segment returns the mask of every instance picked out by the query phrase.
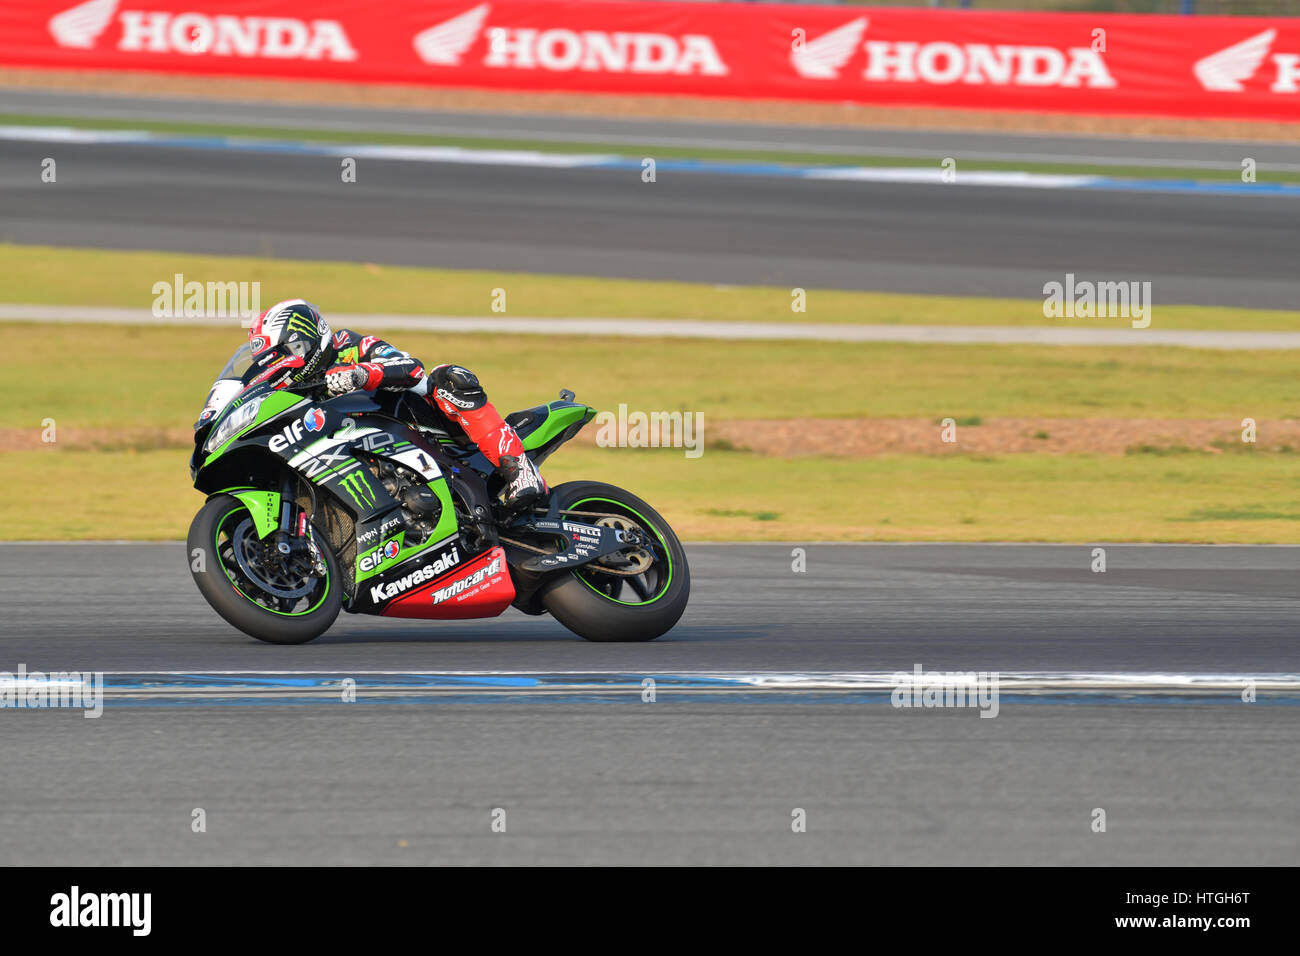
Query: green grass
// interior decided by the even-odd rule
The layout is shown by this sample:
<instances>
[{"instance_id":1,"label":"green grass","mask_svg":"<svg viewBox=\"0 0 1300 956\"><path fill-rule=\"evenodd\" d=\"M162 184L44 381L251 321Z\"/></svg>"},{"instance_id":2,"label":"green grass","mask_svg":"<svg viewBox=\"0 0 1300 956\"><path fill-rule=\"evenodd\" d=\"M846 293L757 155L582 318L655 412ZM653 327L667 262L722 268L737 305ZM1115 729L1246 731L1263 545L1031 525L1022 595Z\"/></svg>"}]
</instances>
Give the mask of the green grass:
<instances>
[{"instance_id":1,"label":"green grass","mask_svg":"<svg viewBox=\"0 0 1300 956\"><path fill-rule=\"evenodd\" d=\"M726 321L950 325L995 325L1130 328L1129 319L1050 319L1042 315L1042 301L821 290L808 290L806 313L792 313L790 287L747 287L386 266L155 252L127 252L0 244L0 274L6 276L0 299L9 303L130 307L145 310L154 302L153 284L171 281L176 272L198 282L260 282L263 308L283 298L306 297L330 313L490 315L494 289L505 289L507 316L637 318ZM1154 304L1152 328L1275 331L1300 330L1300 311L1271 311Z\"/></svg>"},{"instance_id":2,"label":"green grass","mask_svg":"<svg viewBox=\"0 0 1300 956\"><path fill-rule=\"evenodd\" d=\"M542 152L616 155L628 158L685 159L849 166L937 168L943 157L919 156L888 156L818 152L815 148L803 149L763 150L640 144L493 138L468 135L436 135L293 128L148 120L143 118L119 119L92 117L35 116L22 114L0 114L0 125L73 127L78 129L125 130L198 137L219 137L323 143L332 145L365 144L448 146L496 150L526 150ZM1175 163L1160 167L1048 162L963 159L958 155L957 176L963 171L1018 171L1061 174L1104 175L1121 178L1195 179L1206 181L1240 182L1241 168L1232 165L1219 169L1180 167ZM1259 173L1259 182L1284 182L1288 179L1270 179L1266 170Z\"/></svg>"},{"instance_id":3,"label":"green grass","mask_svg":"<svg viewBox=\"0 0 1300 956\"><path fill-rule=\"evenodd\" d=\"M1300 542L1300 494L1295 455L1233 445L1231 455L1141 446L1128 455L893 456L867 459L767 458L709 439L709 419L892 416L976 423L998 417L1294 417L1296 389L1294 357L1285 351L1225 352L1203 350L664 340L402 332L389 337L427 362L454 361L475 368L503 412L548 400L564 385L596 407L703 411L706 454L693 460L676 451L565 448L544 469L551 482L587 477L620 484L652 501L686 538L724 540L976 540ZM76 451L66 445L0 453L0 535L7 538L181 538L201 500L189 483L185 438L213 375L244 335L241 329L3 323L0 330L33 367L23 374L0 377L0 429L35 434L50 417L62 432L100 432L109 450ZM492 286L505 286L514 314L667 316L788 320L788 290L747 289L172 255L36 249L0 246L8 300L148 307L152 283L179 271L199 280L260 279L265 301L305 294L330 311L415 311L481 314ZM814 293L809 320L865 321L940 316L949 302L960 321L992 321L993 309L1014 306L1027 318L1035 304L845 293ZM1300 314L1204 309L1181 313L1198 327L1300 328Z\"/></svg>"},{"instance_id":4,"label":"green grass","mask_svg":"<svg viewBox=\"0 0 1300 956\"><path fill-rule=\"evenodd\" d=\"M502 412L550 400L564 386L595 407L701 411L708 418L915 417L973 422L998 417L1218 417L1263 419L1293 417L1297 407L1294 356L1285 351L1214 351L1166 348L1143 349L745 341L730 342L495 335L443 335L403 332L389 338L427 363L455 362L475 369ZM0 323L6 341L39 343L39 354L58 359L38 374L0 377L0 428L34 428L50 416L62 427L188 427L196 418L210 381L245 334L238 328L164 328Z\"/></svg>"},{"instance_id":5,"label":"green grass","mask_svg":"<svg viewBox=\"0 0 1300 956\"><path fill-rule=\"evenodd\" d=\"M1026 347L861 345L751 342L715 343L560 337L547 343L507 336L411 334L398 340L427 361L452 359L476 369L501 410L532 405L567 385L597 407L682 408L706 413L705 455L689 460L679 451L566 447L544 469L550 481L595 477L627 487L653 502L688 538L725 540L1013 540L1300 541L1300 493L1295 456L1251 448L1228 454L1168 451L1115 455L899 456L857 460L768 458L708 442L708 418L893 415L970 420L1002 415L1288 416L1294 407L1295 375L1289 353L1205 352L1181 349L1054 349ZM49 374L0 378L0 428L37 432L48 416L63 430L99 430L113 450L90 452L55 446L0 454L0 518L7 538L177 538L201 501L189 485L185 438L214 372L243 334L237 330L0 325L9 342L41 342L40 354L71 359L43 366ZM131 437L131 429L177 429L177 446L159 449L155 436Z\"/></svg>"},{"instance_id":6,"label":"green grass","mask_svg":"<svg viewBox=\"0 0 1300 956\"><path fill-rule=\"evenodd\" d=\"M591 477L623 486L651 502L683 537L691 540L1032 541L1090 542L1109 541L1300 543L1300 491L1293 458L1262 453L1250 456L1190 456L1172 463L1168 458L1015 455L980 458L899 456L855 461L831 459L767 460L743 453L710 451L693 461L675 452L569 447L561 450L544 468L551 482ZM0 453L0 494L5 502L5 539L182 539L203 498L189 486L184 451L79 452L51 450Z\"/></svg>"}]
</instances>

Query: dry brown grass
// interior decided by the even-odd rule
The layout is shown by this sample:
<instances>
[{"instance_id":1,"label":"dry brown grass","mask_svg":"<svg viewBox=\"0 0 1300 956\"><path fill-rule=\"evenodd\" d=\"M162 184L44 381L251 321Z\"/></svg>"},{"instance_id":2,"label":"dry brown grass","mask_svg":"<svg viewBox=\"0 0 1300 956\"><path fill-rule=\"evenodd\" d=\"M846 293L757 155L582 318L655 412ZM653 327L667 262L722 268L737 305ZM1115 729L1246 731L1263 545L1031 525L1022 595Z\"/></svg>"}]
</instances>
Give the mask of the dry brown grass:
<instances>
[{"instance_id":1,"label":"dry brown grass","mask_svg":"<svg viewBox=\"0 0 1300 956\"><path fill-rule=\"evenodd\" d=\"M1019 453L1119 455L1138 450L1182 449L1217 453L1242 444L1240 421L1222 419L1002 417L955 425L956 442L943 442L941 422L929 418L777 419L706 419L704 448L730 448L776 458L815 456L862 458L891 454L1015 454ZM54 445L43 442L41 429L0 428L0 452L50 451L190 449L193 433L187 428L126 427L110 429L60 428ZM1300 450L1300 420L1265 420L1257 423L1257 447L1264 450ZM593 427L580 432L575 443L595 447L598 430Z\"/></svg>"},{"instance_id":2,"label":"dry brown grass","mask_svg":"<svg viewBox=\"0 0 1300 956\"><path fill-rule=\"evenodd\" d=\"M1005 111L883 107L858 104L771 100L760 101L697 97L512 92L399 85L180 76L167 74L12 69L0 69L0 87L69 90L98 93L333 105L378 106L471 112L528 113L761 123L792 125L905 128L1237 140L1300 142L1300 124L1258 121L1198 120L1163 117L1127 117Z\"/></svg>"}]
</instances>

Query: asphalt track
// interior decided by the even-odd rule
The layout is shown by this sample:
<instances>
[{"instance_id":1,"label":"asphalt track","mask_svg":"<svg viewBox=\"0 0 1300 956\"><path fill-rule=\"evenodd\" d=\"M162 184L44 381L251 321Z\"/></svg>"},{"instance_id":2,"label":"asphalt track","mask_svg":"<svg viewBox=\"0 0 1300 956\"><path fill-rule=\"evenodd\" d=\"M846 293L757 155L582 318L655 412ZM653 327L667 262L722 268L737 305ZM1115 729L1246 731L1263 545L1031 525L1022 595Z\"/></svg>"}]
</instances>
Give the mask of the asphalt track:
<instances>
[{"instance_id":1,"label":"asphalt track","mask_svg":"<svg viewBox=\"0 0 1300 956\"><path fill-rule=\"evenodd\" d=\"M66 710L0 711L0 740L9 766L0 807L0 857L12 863L761 863L1294 864L1300 861L1300 708L1295 693L1245 704L1238 696L1123 693L1004 700L996 719L981 720L973 710L896 710L886 698L742 696L704 700L664 691L655 702L535 697L260 704L250 700L110 703L97 721ZM576 640L553 621L509 613L494 621L432 624L346 617L314 644L287 648L258 644L226 626L196 595L179 544L0 545L0 669L140 671L527 672L717 673L933 670L1295 675L1300 548L1107 546L1107 572L1091 572L1092 546L806 545L807 571L791 571L791 545L691 545L692 605L671 635L647 645L595 645ZM507 811L507 833L491 832L493 809ZM807 812L807 833L790 831L795 807ZM207 833L189 828L195 807L207 813ZM1089 827L1098 807L1107 811L1107 833Z\"/></svg>"},{"instance_id":2,"label":"asphalt track","mask_svg":"<svg viewBox=\"0 0 1300 956\"><path fill-rule=\"evenodd\" d=\"M791 545L695 545L689 548L694 593L687 614L668 639L642 645L592 645L576 639L553 620L516 614L488 621L433 624L344 615L325 636L300 648L263 646L228 627L200 598L190 579L182 544L70 544L0 544L0 600L5 616L0 663L25 661L31 668L116 671L343 670L740 671L909 671L916 662L938 669L988 671L1131 671L1155 673L1286 673L1300 671L1300 548L1109 546L1107 572L1093 574L1091 546L951 545L807 545L807 573L793 573Z\"/></svg>"},{"instance_id":3,"label":"asphalt track","mask_svg":"<svg viewBox=\"0 0 1300 956\"><path fill-rule=\"evenodd\" d=\"M882 156L1037 163L1042 162L1239 170L1244 157L1255 159L1262 174L1300 171L1295 144L1245 141L1000 132L761 124L527 113L496 113L269 103L166 97L144 97L0 88L0 114L269 127L273 129L329 130L347 134L382 133L618 146L652 146L794 152L841 156Z\"/></svg>"},{"instance_id":4,"label":"asphalt track","mask_svg":"<svg viewBox=\"0 0 1300 956\"><path fill-rule=\"evenodd\" d=\"M646 184L637 172L359 159L357 183L342 183L337 157L146 146L2 141L0 145L0 242L139 249L655 279L1042 299L1044 283L1072 274L1096 281L1150 281L1152 302L1290 308L1300 297L1295 199L1149 191L1081 190L830 181L693 172L660 176ZM57 160L57 183L41 183L41 161L49 155Z\"/></svg>"}]
</instances>

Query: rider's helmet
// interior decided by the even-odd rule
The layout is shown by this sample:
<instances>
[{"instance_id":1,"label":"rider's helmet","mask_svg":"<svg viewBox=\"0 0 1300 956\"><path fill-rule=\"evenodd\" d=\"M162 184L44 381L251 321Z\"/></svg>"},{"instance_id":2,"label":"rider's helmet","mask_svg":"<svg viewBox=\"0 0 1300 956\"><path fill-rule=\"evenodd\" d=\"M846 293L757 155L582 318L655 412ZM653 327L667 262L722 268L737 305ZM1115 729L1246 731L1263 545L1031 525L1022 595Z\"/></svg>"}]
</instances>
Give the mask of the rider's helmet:
<instances>
[{"instance_id":1,"label":"rider's helmet","mask_svg":"<svg viewBox=\"0 0 1300 956\"><path fill-rule=\"evenodd\" d=\"M275 389L306 380L317 374L329 347L331 330L318 309L301 298L277 303L260 315L248 332L253 365L261 371L253 381L273 381Z\"/></svg>"}]
</instances>

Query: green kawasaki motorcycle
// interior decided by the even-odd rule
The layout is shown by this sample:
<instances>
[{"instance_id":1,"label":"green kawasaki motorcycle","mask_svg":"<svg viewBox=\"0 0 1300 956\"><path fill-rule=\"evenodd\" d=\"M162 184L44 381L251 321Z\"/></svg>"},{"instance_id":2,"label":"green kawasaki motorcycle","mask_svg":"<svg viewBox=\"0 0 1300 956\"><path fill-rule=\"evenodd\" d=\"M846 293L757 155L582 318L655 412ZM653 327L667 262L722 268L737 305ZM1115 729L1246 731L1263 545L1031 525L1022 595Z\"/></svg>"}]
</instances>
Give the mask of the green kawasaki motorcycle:
<instances>
[{"instance_id":1,"label":"green kawasaki motorcycle","mask_svg":"<svg viewBox=\"0 0 1300 956\"><path fill-rule=\"evenodd\" d=\"M640 498L612 485L591 481L561 483L525 513L508 513L497 498L502 484L491 465L463 433L420 396L403 392L356 392L328 399L322 381L279 390L245 381L251 359L245 343L218 375L196 427L191 472L195 487L208 497L189 528L190 568L201 594L227 622L259 640L280 644L306 643L328 630L340 611L426 620L495 617L511 605L530 615L549 613L581 638L605 642L649 641L674 627L689 600L689 570L681 543L663 518ZM559 400L508 415L530 458L539 465L594 417L595 411L564 390Z\"/></svg>"}]
</instances>

